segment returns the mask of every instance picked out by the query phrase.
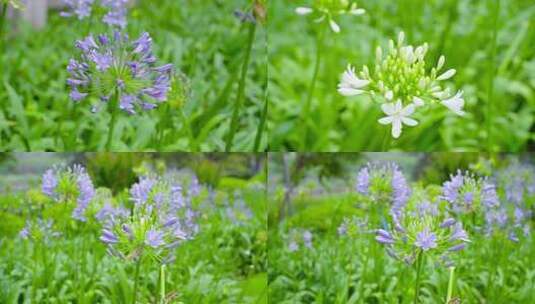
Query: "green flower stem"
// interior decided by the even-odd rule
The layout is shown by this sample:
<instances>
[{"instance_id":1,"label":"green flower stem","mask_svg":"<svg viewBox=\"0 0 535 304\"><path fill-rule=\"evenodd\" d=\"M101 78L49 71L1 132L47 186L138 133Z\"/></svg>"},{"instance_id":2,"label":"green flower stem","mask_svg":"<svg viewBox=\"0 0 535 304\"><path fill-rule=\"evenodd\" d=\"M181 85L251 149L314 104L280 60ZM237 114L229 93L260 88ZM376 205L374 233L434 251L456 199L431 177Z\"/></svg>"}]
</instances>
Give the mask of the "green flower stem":
<instances>
[{"instance_id":1,"label":"green flower stem","mask_svg":"<svg viewBox=\"0 0 535 304\"><path fill-rule=\"evenodd\" d=\"M120 93L117 91L115 95L112 99L110 103L111 111L111 117L106 144L106 151L111 151L112 145L112 140L115 127L116 123L119 106Z\"/></svg>"},{"instance_id":2,"label":"green flower stem","mask_svg":"<svg viewBox=\"0 0 535 304\"><path fill-rule=\"evenodd\" d=\"M493 0L494 4L492 16L491 41L491 49L490 60L491 64L489 66L488 81L487 104L487 110L486 108L487 116L486 122L487 136L487 148L488 152L491 152L493 143L492 142L492 124L493 104L492 106L494 91L494 78L496 73L497 65L496 61L497 51L497 45L498 22L500 7L500 0Z\"/></svg>"},{"instance_id":3,"label":"green flower stem","mask_svg":"<svg viewBox=\"0 0 535 304\"><path fill-rule=\"evenodd\" d=\"M198 147L196 139L194 138L192 130L190 121L186 118L185 114L182 108L180 108L178 112L185 128L186 128L186 132L188 137L190 151L196 152L199 151L199 147Z\"/></svg>"},{"instance_id":4,"label":"green flower stem","mask_svg":"<svg viewBox=\"0 0 535 304\"><path fill-rule=\"evenodd\" d=\"M143 249L141 249L141 253L136 263L136 267L134 280L134 284L133 299L132 304L136 304L137 300L138 286L139 276L139 272L142 260L142 253Z\"/></svg>"},{"instance_id":5,"label":"green flower stem","mask_svg":"<svg viewBox=\"0 0 535 304\"><path fill-rule=\"evenodd\" d=\"M385 126L386 132L385 130L385 135L383 139L381 150L382 152L386 152L390 149L390 145L391 131L388 126Z\"/></svg>"},{"instance_id":6,"label":"green flower stem","mask_svg":"<svg viewBox=\"0 0 535 304\"><path fill-rule=\"evenodd\" d=\"M307 94L301 118L303 126L303 131L301 137L301 149L305 151L306 147L308 134L308 126L307 122L309 115L312 99L316 84L318 76L321 63L322 55L324 44L324 38L325 26L321 26L316 42L316 58L313 75Z\"/></svg>"},{"instance_id":7,"label":"green flower stem","mask_svg":"<svg viewBox=\"0 0 535 304\"><path fill-rule=\"evenodd\" d=\"M416 260L417 265L416 274L415 293L415 295L413 303L416 304L418 303L419 291L420 287L420 283L421 265L422 267L424 257L423 256L423 252L421 249L418 254L417 261Z\"/></svg>"},{"instance_id":8,"label":"green flower stem","mask_svg":"<svg viewBox=\"0 0 535 304\"><path fill-rule=\"evenodd\" d=\"M4 34L4 27L5 21L7 14L7 2L2 4L2 10L0 18L0 52L3 48Z\"/></svg>"},{"instance_id":9,"label":"green flower stem","mask_svg":"<svg viewBox=\"0 0 535 304\"><path fill-rule=\"evenodd\" d=\"M163 263L160 267L160 302L161 304L165 304L166 292L166 276L165 271L166 265L164 264Z\"/></svg>"},{"instance_id":10,"label":"green flower stem","mask_svg":"<svg viewBox=\"0 0 535 304\"><path fill-rule=\"evenodd\" d=\"M243 101L245 93L245 87L248 69L256 31L256 23L250 23L248 39L247 43L245 56L243 62L241 77L239 82L237 98L232 117L229 133L227 137L225 152L230 152L232 148L234 137L238 127L239 114L243 105Z\"/></svg>"},{"instance_id":11,"label":"green flower stem","mask_svg":"<svg viewBox=\"0 0 535 304\"><path fill-rule=\"evenodd\" d=\"M263 132L264 132L265 124L267 118L268 108L268 87L267 82L264 88L265 92L264 101L264 108L263 110L255 139L253 151L256 152L261 152L259 150Z\"/></svg>"},{"instance_id":12,"label":"green flower stem","mask_svg":"<svg viewBox=\"0 0 535 304\"><path fill-rule=\"evenodd\" d=\"M449 267L450 272L449 279L447 295L446 303L448 303L451 301L453 293L454 288L455 272L455 267Z\"/></svg>"}]
</instances>

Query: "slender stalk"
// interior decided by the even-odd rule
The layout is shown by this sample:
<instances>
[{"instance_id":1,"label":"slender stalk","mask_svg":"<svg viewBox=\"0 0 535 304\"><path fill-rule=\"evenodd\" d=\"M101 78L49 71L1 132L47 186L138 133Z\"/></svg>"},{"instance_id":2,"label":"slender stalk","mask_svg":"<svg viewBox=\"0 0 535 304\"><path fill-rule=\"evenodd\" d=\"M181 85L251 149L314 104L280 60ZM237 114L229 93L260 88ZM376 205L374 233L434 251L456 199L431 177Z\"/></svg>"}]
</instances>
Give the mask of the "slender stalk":
<instances>
[{"instance_id":1,"label":"slender stalk","mask_svg":"<svg viewBox=\"0 0 535 304\"><path fill-rule=\"evenodd\" d=\"M315 88L318 76L321 63L321 56L323 51L324 39L325 26L321 26L321 28L316 41L316 58L313 75L307 94L304 107L302 116L303 132L301 138L301 148L306 150L306 146L308 134L308 128L307 119L308 119L313 95Z\"/></svg>"},{"instance_id":2,"label":"slender stalk","mask_svg":"<svg viewBox=\"0 0 535 304\"><path fill-rule=\"evenodd\" d=\"M494 78L496 73L497 65L496 61L497 51L497 42L498 22L500 7L500 0L492 0L495 2L493 10L493 14L492 21L493 23L491 35L491 46L490 71L488 74L488 81L487 104L486 110L487 112L486 126L487 132L487 148L488 152L491 152L493 143L492 142L492 127L493 103L492 105L494 94Z\"/></svg>"},{"instance_id":3,"label":"slender stalk","mask_svg":"<svg viewBox=\"0 0 535 304\"><path fill-rule=\"evenodd\" d=\"M7 14L7 2L2 4L2 9L0 17L0 52L3 48L4 34L4 27L5 21Z\"/></svg>"},{"instance_id":4,"label":"slender stalk","mask_svg":"<svg viewBox=\"0 0 535 304\"><path fill-rule=\"evenodd\" d=\"M180 108L178 112L185 128L186 128L186 131L188 138L190 150L193 152L195 152L199 151L196 140L193 135L190 122L188 121L182 108Z\"/></svg>"},{"instance_id":5,"label":"slender stalk","mask_svg":"<svg viewBox=\"0 0 535 304\"><path fill-rule=\"evenodd\" d=\"M132 304L136 304L137 300L138 285L139 277L139 272L141 264L142 259L142 255L141 253L136 264L136 267L134 281L134 286L133 299Z\"/></svg>"},{"instance_id":6,"label":"slender stalk","mask_svg":"<svg viewBox=\"0 0 535 304\"><path fill-rule=\"evenodd\" d=\"M227 137L225 152L230 152L232 148L234 137L238 127L239 114L243 105L243 101L245 93L245 87L247 74L254 40L255 40L256 27L256 23L252 22L249 25L249 32L245 55L243 63L241 77L239 82L237 98L232 117L229 133Z\"/></svg>"},{"instance_id":7,"label":"slender stalk","mask_svg":"<svg viewBox=\"0 0 535 304\"><path fill-rule=\"evenodd\" d=\"M165 304L166 292L166 276L165 271L166 265L164 264L163 263L160 267L160 302L161 304Z\"/></svg>"},{"instance_id":8,"label":"slender stalk","mask_svg":"<svg viewBox=\"0 0 535 304\"><path fill-rule=\"evenodd\" d=\"M111 151L112 145L113 140L112 140L116 122L119 106L120 92L116 91L115 95L110 104L111 110L111 116L110 125L108 131L108 135L106 143L106 151Z\"/></svg>"},{"instance_id":9,"label":"slender stalk","mask_svg":"<svg viewBox=\"0 0 535 304\"><path fill-rule=\"evenodd\" d=\"M391 132L387 125L386 127L385 125L385 135L383 139L381 150L381 151L385 152L389 150L390 148L390 139L391 135L390 132Z\"/></svg>"},{"instance_id":10,"label":"slender stalk","mask_svg":"<svg viewBox=\"0 0 535 304\"><path fill-rule=\"evenodd\" d=\"M446 304L450 303L450 302L452 298L454 287L455 273L455 267L451 267L449 268L450 272L447 295Z\"/></svg>"},{"instance_id":11,"label":"slender stalk","mask_svg":"<svg viewBox=\"0 0 535 304\"><path fill-rule=\"evenodd\" d=\"M418 254L417 261L416 260L417 266L416 280L415 289L415 295L413 303L416 304L418 303L419 292L420 286L420 280L421 268L423 261L423 252L421 249Z\"/></svg>"}]
</instances>

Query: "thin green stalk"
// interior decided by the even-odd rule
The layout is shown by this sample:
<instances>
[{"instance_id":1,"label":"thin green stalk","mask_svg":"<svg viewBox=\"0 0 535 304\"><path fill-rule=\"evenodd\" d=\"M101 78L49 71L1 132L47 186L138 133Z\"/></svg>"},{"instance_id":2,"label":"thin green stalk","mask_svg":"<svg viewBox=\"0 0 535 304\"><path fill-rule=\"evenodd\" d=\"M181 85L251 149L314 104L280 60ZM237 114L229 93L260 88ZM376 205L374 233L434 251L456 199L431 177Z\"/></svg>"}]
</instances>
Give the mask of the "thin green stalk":
<instances>
[{"instance_id":1,"label":"thin green stalk","mask_svg":"<svg viewBox=\"0 0 535 304\"><path fill-rule=\"evenodd\" d=\"M225 152L230 152L232 148L234 137L238 127L239 114L243 105L243 101L245 93L245 87L248 69L256 31L256 23L251 22L249 25L249 32L245 55L243 63L241 77L239 82L237 98L232 117L229 133L227 137Z\"/></svg>"},{"instance_id":2,"label":"thin green stalk","mask_svg":"<svg viewBox=\"0 0 535 304\"><path fill-rule=\"evenodd\" d=\"M136 263L136 267L134 281L134 286L133 299L132 304L136 304L137 300L138 286L139 276L139 272L141 264L142 258L142 253L141 253Z\"/></svg>"},{"instance_id":3,"label":"thin green stalk","mask_svg":"<svg viewBox=\"0 0 535 304\"><path fill-rule=\"evenodd\" d=\"M184 112L182 108L181 107L178 111L181 119L185 128L186 128L186 131L188 138L190 150L193 152L197 152L199 151L199 147L197 145L196 139L194 138L190 123L186 117Z\"/></svg>"},{"instance_id":4,"label":"thin green stalk","mask_svg":"<svg viewBox=\"0 0 535 304\"><path fill-rule=\"evenodd\" d=\"M166 276L165 271L166 265L164 264L163 263L160 267L160 302L161 304L165 304L166 292Z\"/></svg>"},{"instance_id":5,"label":"thin green stalk","mask_svg":"<svg viewBox=\"0 0 535 304\"><path fill-rule=\"evenodd\" d=\"M110 125L108 131L108 135L106 143L106 151L111 151L112 145L112 140L116 122L119 106L120 93L117 90L114 99L113 97L110 104L111 110L111 118Z\"/></svg>"},{"instance_id":6,"label":"thin green stalk","mask_svg":"<svg viewBox=\"0 0 535 304\"><path fill-rule=\"evenodd\" d=\"M447 295L446 303L450 303L450 302L452 298L454 287L455 273L455 267L449 267L450 272L449 279Z\"/></svg>"},{"instance_id":7,"label":"thin green stalk","mask_svg":"<svg viewBox=\"0 0 535 304\"><path fill-rule=\"evenodd\" d=\"M417 266L416 280L415 289L415 295L413 303L416 304L418 303L419 292L420 286L420 280L421 268L423 261L423 252L421 249L418 254L417 261L416 260Z\"/></svg>"},{"instance_id":8,"label":"thin green stalk","mask_svg":"<svg viewBox=\"0 0 535 304\"><path fill-rule=\"evenodd\" d=\"M381 150L381 151L385 152L389 150L390 148L390 139L391 135L390 132L391 132L387 125L385 128L385 135L383 139Z\"/></svg>"},{"instance_id":9,"label":"thin green stalk","mask_svg":"<svg viewBox=\"0 0 535 304\"><path fill-rule=\"evenodd\" d=\"M316 58L313 75L307 94L302 114L303 132L301 138L301 148L305 151L307 142L308 132L308 126L307 121L309 117L310 107L318 76L321 63L321 56L323 51L325 26L321 26L321 28L316 41Z\"/></svg>"},{"instance_id":10,"label":"thin green stalk","mask_svg":"<svg viewBox=\"0 0 535 304\"><path fill-rule=\"evenodd\" d=\"M496 61L497 51L497 42L498 22L500 7L500 0L492 0L495 2L493 10L493 14L492 21L493 23L491 35L491 50L490 67L490 71L488 74L488 81L487 104L487 117L486 121L487 137L487 148L488 152L491 152L493 143L492 142L492 134L493 108L494 82L494 78L496 73L497 67Z\"/></svg>"},{"instance_id":11,"label":"thin green stalk","mask_svg":"<svg viewBox=\"0 0 535 304\"><path fill-rule=\"evenodd\" d=\"M2 10L0 18L0 50L4 49L3 48L4 34L4 27L5 21L7 14L7 2L2 4Z\"/></svg>"}]
</instances>

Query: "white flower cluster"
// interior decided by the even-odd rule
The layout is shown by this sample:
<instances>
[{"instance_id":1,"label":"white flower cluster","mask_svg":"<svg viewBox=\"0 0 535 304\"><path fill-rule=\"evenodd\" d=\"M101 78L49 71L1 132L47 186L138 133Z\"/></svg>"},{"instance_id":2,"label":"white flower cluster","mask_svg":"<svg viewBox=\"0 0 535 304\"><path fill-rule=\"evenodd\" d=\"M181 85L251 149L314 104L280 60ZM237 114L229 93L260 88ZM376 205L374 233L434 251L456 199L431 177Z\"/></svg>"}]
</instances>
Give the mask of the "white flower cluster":
<instances>
[{"instance_id":1,"label":"white flower cluster","mask_svg":"<svg viewBox=\"0 0 535 304\"><path fill-rule=\"evenodd\" d=\"M456 70L452 69L440 73L445 63L445 57L441 55L436 66L429 71L425 67L425 59L428 49L427 43L417 47L410 45L404 46L404 32L399 33L397 44L390 40L388 52L385 56L381 47L376 49L376 65L372 72L366 65L358 74L350 64L344 73L338 86L338 92L345 96L354 96L367 93L374 97L378 96L382 98L383 103L381 107L386 116L378 120L380 124L392 124L392 137L399 138L404 124L408 126L415 126L419 123L410 117L417 108L434 103L440 103L448 108L456 114L461 116L465 114L463 110L464 104L463 91L452 93L448 87L443 87L441 82L449 79L455 75Z\"/></svg>"},{"instance_id":2,"label":"white flower cluster","mask_svg":"<svg viewBox=\"0 0 535 304\"><path fill-rule=\"evenodd\" d=\"M356 3L351 3L347 0L315 0L311 7L300 7L296 8L296 13L300 15L306 15L313 14L318 15L314 22L320 23L327 20L332 31L336 33L340 32L340 27L334 19L335 16L348 14L357 16L365 13L365 10L361 8L358 8Z\"/></svg>"}]
</instances>

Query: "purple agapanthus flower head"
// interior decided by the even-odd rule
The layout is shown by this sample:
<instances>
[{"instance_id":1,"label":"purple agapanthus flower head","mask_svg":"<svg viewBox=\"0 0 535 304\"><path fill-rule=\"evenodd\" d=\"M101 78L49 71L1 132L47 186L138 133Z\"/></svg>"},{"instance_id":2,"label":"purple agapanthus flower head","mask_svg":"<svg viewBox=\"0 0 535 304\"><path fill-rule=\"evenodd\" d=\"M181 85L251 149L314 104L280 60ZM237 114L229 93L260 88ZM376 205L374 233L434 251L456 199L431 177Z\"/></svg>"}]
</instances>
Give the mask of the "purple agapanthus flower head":
<instances>
[{"instance_id":1,"label":"purple agapanthus flower head","mask_svg":"<svg viewBox=\"0 0 535 304\"><path fill-rule=\"evenodd\" d=\"M68 200L73 197L77 203L72 213L72 217L77 220L82 221L86 221L85 213L89 204L95 196L95 190L91 179L85 168L80 165L76 164L71 167L57 167L47 170L43 176L41 187L43 193L57 202L68 203L64 200ZM70 184L67 188L69 190L59 189L60 180L64 180L64 184ZM66 191L71 193L63 193Z\"/></svg>"},{"instance_id":2,"label":"purple agapanthus flower head","mask_svg":"<svg viewBox=\"0 0 535 304\"><path fill-rule=\"evenodd\" d=\"M127 24L127 8L128 0L101 0L101 5L109 10L103 18L103 22L111 26L117 26L120 28L125 28Z\"/></svg>"},{"instance_id":3,"label":"purple agapanthus flower head","mask_svg":"<svg viewBox=\"0 0 535 304\"><path fill-rule=\"evenodd\" d=\"M90 16L92 11L92 6L95 0L63 0L63 5L67 6L67 11L64 11L59 14L63 17L69 17L76 16L80 20L81 20Z\"/></svg>"},{"instance_id":4,"label":"purple agapanthus flower head","mask_svg":"<svg viewBox=\"0 0 535 304\"><path fill-rule=\"evenodd\" d=\"M143 33L140 38L134 41L130 41L127 35L116 31L113 37L99 35L96 39L92 35L76 42L76 46L81 52L80 59L71 59L67 67L70 76L66 82L71 88L70 96L73 101L80 102L91 96L97 97L101 102L93 106L91 111L96 112L102 104L108 104L112 101L117 99L117 103L111 104L130 114L135 114L140 110L151 110L166 101L173 72L173 65L167 64L159 67L155 65L156 59L152 51L152 39L148 33Z\"/></svg>"},{"instance_id":5,"label":"purple agapanthus flower head","mask_svg":"<svg viewBox=\"0 0 535 304\"><path fill-rule=\"evenodd\" d=\"M103 217L107 216L109 221L104 223L101 240L107 245L109 253L123 258L129 256L146 252L159 261L165 263L174 260L174 249L183 242L192 239L199 231L199 226L197 222L199 215L184 199L185 193L184 188L174 180L158 176L140 177L139 182L130 188L130 199L133 203L132 212L125 216L117 216L115 209L106 206L98 214Z\"/></svg>"},{"instance_id":6,"label":"purple agapanthus flower head","mask_svg":"<svg viewBox=\"0 0 535 304\"><path fill-rule=\"evenodd\" d=\"M102 18L102 22L110 26L114 26L123 29L127 26L127 8L128 0L61 0L67 9L59 14L63 17L71 17L75 16L80 20L91 17L91 16L94 11L98 11L101 9L106 10L106 14Z\"/></svg>"}]
</instances>

